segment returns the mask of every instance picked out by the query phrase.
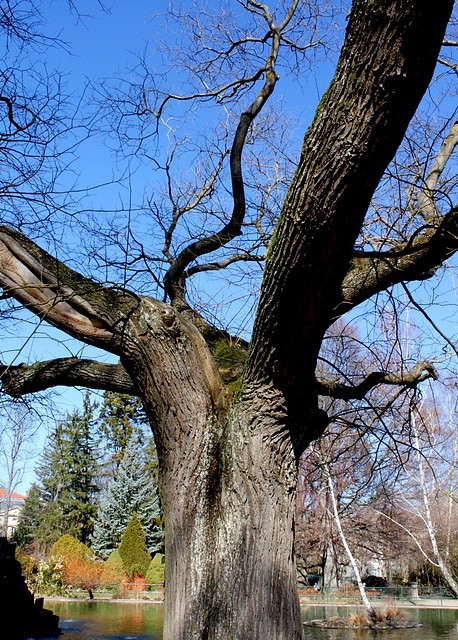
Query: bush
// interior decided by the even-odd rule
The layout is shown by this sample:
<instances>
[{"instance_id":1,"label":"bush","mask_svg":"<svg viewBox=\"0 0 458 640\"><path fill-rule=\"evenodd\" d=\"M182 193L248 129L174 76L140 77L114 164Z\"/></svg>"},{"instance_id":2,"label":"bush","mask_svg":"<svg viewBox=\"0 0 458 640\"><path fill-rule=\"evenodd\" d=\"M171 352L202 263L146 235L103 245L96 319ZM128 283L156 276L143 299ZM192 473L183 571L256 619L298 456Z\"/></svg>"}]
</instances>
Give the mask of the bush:
<instances>
[{"instance_id":1,"label":"bush","mask_svg":"<svg viewBox=\"0 0 458 640\"><path fill-rule=\"evenodd\" d=\"M146 582L145 578L137 576L130 580L123 583L123 588L128 591L133 591L137 593L144 591Z\"/></svg>"},{"instance_id":2,"label":"bush","mask_svg":"<svg viewBox=\"0 0 458 640\"><path fill-rule=\"evenodd\" d=\"M107 559L102 566L101 581L106 584L123 582L127 578L123 562L118 549L112 551Z\"/></svg>"},{"instance_id":3,"label":"bush","mask_svg":"<svg viewBox=\"0 0 458 640\"><path fill-rule=\"evenodd\" d=\"M64 559L63 575L65 584L77 588L87 589L90 599L93 599L93 590L100 586L100 578L103 568L102 564L87 559L83 560L77 557L68 557Z\"/></svg>"},{"instance_id":4,"label":"bush","mask_svg":"<svg viewBox=\"0 0 458 640\"><path fill-rule=\"evenodd\" d=\"M126 571L129 577L140 575L144 576L146 573L151 560L146 544L146 536L141 524L136 513L134 513L125 530L119 549L119 553L122 559Z\"/></svg>"},{"instance_id":5,"label":"bush","mask_svg":"<svg viewBox=\"0 0 458 640\"><path fill-rule=\"evenodd\" d=\"M50 555L54 557L78 559L81 561L89 561L94 557L94 553L91 549L71 535L65 534L54 543L51 548Z\"/></svg>"},{"instance_id":6,"label":"bush","mask_svg":"<svg viewBox=\"0 0 458 640\"><path fill-rule=\"evenodd\" d=\"M165 577L165 573L164 554L156 553L150 563L145 577L147 583L152 585L163 584Z\"/></svg>"},{"instance_id":7,"label":"bush","mask_svg":"<svg viewBox=\"0 0 458 640\"><path fill-rule=\"evenodd\" d=\"M51 558L58 559L63 563L63 581L66 585L87 590L91 600L93 596L93 590L99 586L103 565L94 561L94 552L88 547L69 534L65 534L54 543L51 549Z\"/></svg>"},{"instance_id":8,"label":"bush","mask_svg":"<svg viewBox=\"0 0 458 640\"><path fill-rule=\"evenodd\" d=\"M21 565L23 568L23 573L27 586L34 595L39 596L64 596L68 595L68 590L65 584L64 575L64 563L58 558L51 558L47 561L39 560L29 556L23 556L21 559Z\"/></svg>"}]
</instances>

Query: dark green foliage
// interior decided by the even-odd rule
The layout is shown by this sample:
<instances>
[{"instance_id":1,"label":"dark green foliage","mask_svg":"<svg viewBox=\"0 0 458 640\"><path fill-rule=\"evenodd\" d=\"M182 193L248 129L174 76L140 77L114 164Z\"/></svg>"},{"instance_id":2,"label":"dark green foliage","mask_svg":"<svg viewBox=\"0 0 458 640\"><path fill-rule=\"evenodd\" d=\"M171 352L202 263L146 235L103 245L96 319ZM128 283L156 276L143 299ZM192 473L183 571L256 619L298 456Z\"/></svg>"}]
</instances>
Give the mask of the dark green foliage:
<instances>
[{"instance_id":1,"label":"dark green foliage","mask_svg":"<svg viewBox=\"0 0 458 640\"><path fill-rule=\"evenodd\" d=\"M82 413L77 410L64 421L57 424L43 455L43 461L36 471L39 479L41 496L44 506L36 536L42 544L48 546L57 540L63 533L69 533L84 543L88 541L93 529L93 519L97 511L96 498L99 488L97 482L99 471L97 446L92 436L95 404L91 404L89 394L85 398Z\"/></svg>"},{"instance_id":2,"label":"dark green foliage","mask_svg":"<svg viewBox=\"0 0 458 640\"><path fill-rule=\"evenodd\" d=\"M27 534L20 528L19 535L24 536L24 544L30 543L32 538L42 550L48 549L61 535L68 533L85 544L91 539L95 517L99 511L94 539L94 547L101 557L107 557L111 550L118 547L128 522L135 510L146 533L147 543L150 552L160 551L163 546L162 514L160 508L156 485L157 471L157 457L153 439L146 437L142 430L144 414L138 400L127 395L106 393L104 404L99 416L95 415L97 406L86 395L82 412L77 410L64 421L58 423L50 437L37 470L40 485L34 490L40 507L32 533ZM132 441L128 455L123 455L121 467L112 466L116 473L107 488L98 507L97 498L106 467L93 436L97 431L104 434L103 451L109 451L111 462L116 453L125 454L127 445ZM124 439L127 433L131 435L126 443Z\"/></svg>"},{"instance_id":3,"label":"dark green foliage","mask_svg":"<svg viewBox=\"0 0 458 640\"><path fill-rule=\"evenodd\" d=\"M153 585L163 584L165 579L165 559L163 554L158 553L154 555L154 556L149 565L145 578L147 583Z\"/></svg>"},{"instance_id":4,"label":"dark green foliage","mask_svg":"<svg viewBox=\"0 0 458 640\"><path fill-rule=\"evenodd\" d=\"M65 521L62 510L61 505L59 500L53 500L53 501L44 506L39 522L35 540L38 546L45 551L49 550L50 546L55 542L65 529Z\"/></svg>"},{"instance_id":5,"label":"dark green foliage","mask_svg":"<svg viewBox=\"0 0 458 640\"><path fill-rule=\"evenodd\" d=\"M119 553L122 559L126 571L130 576L141 575L145 575L148 569L151 559L146 544L146 536L141 524L135 512L128 524L124 534L119 549Z\"/></svg>"},{"instance_id":6,"label":"dark green foliage","mask_svg":"<svg viewBox=\"0 0 458 640\"><path fill-rule=\"evenodd\" d=\"M162 517L156 485L151 478L151 474L147 469L145 461L145 449L142 445L140 434L133 433L128 443L116 476L110 483L102 495L100 501L91 543L92 547L100 557L106 558L112 550L118 547L128 523L134 513L138 516L146 535L147 546L150 553L160 551L163 546L163 540ZM156 461L155 449L150 454Z\"/></svg>"},{"instance_id":7,"label":"dark green foliage","mask_svg":"<svg viewBox=\"0 0 458 640\"><path fill-rule=\"evenodd\" d=\"M37 483L33 483L27 495L19 520L18 525L13 535L13 540L19 548L25 549L29 549L36 537L43 509L43 504L40 497L40 490Z\"/></svg>"},{"instance_id":8,"label":"dark green foliage","mask_svg":"<svg viewBox=\"0 0 458 640\"><path fill-rule=\"evenodd\" d=\"M74 537L68 534L65 534L52 545L50 554L54 557L67 558L76 558L84 562L94 556L94 552L88 547Z\"/></svg>"},{"instance_id":9,"label":"dark green foliage","mask_svg":"<svg viewBox=\"0 0 458 640\"><path fill-rule=\"evenodd\" d=\"M119 465L123 456L128 442L134 433L143 434L143 426L147 421L141 401L138 397L108 391L104 391L104 401L101 407L99 417L98 432L104 442L104 448L109 457L107 462L108 467L112 466L116 469Z\"/></svg>"}]
</instances>

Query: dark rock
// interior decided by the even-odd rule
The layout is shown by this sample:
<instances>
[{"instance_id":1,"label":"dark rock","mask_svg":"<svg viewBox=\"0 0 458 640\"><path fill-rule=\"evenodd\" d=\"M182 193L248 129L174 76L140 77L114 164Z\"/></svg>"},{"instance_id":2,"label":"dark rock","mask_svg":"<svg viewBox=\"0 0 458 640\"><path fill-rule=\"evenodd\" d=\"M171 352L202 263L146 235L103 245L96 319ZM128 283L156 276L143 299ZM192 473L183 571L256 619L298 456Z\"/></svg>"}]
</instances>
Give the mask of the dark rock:
<instances>
[{"instance_id":1,"label":"dark rock","mask_svg":"<svg viewBox=\"0 0 458 640\"><path fill-rule=\"evenodd\" d=\"M15 558L15 544L8 542L6 538L0 536L0 608L2 612L2 627L8 629L8 640L22 640L29 638L57 637L61 633L58 627L59 618L50 611L43 608L43 598L38 598L34 602L34 596L29 590L22 575L21 565Z\"/></svg>"}]
</instances>

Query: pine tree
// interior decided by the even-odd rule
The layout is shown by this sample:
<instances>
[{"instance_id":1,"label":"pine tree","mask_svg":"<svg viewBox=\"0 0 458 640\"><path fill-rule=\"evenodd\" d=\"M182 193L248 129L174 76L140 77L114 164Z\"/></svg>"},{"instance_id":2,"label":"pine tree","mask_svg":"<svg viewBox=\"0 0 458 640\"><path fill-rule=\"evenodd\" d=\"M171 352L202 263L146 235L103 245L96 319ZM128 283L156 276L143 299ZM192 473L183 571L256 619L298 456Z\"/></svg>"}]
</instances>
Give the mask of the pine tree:
<instances>
[{"instance_id":1,"label":"pine tree","mask_svg":"<svg viewBox=\"0 0 458 640\"><path fill-rule=\"evenodd\" d=\"M96 500L99 489L97 482L99 469L97 448L91 432L94 425L94 410L97 405L91 404L89 394L86 394L83 406L83 413L75 412L67 421L69 436L68 445L68 451L72 461L69 487L68 485L69 499L66 506L67 516L76 532L75 537L85 544L89 541L93 528L93 520L97 512Z\"/></svg>"},{"instance_id":2,"label":"pine tree","mask_svg":"<svg viewBox=\"0 0 458 640\"><path fill-rule=\"evenodd\" d=\"M28 493L21 512L17 527L13 535L13 540L19 548L26 549L30 547L36 537L43 508L43 504L40 497L40 490L37 483L33 483Z\"/></svg>"},{"instance_id":3,"label":"pine tree","mask_svg":"<svg viewBox=\"0 0 458 640\"><path fill-rule=\"evenodd\" d=\"M100 410L98 432L104 443L104 448L109 457L107 461L107 473L113 477L123 457L127 444L134 432L144 437L143 428L147 422L141 401L138 397L107 391L103 395L104 400Z\"/></svg>"},{"instance_id":4,"label":"pine tree","mask_svg":"<svg viewBox=\"0 0 458 640\"><path fill-rule=\"evenodd\" d=\"M48 547L65 533L69 533L85 544L88 541L93 529L93 519L97 511L96 496L99 488L96 480L99 474L98 453L92 434L95 404L91 404L89 393L85 398L82 413L78 410L67 416L66 420L57 424L44 451L42 463L37 470L40 486L41 496L44 506L37 533L39 540Z\"/></svg>"},{"instance_id":5,"label":"pine tree","mask_svg":"<svg viewBox=\"0 0 458 640\"><path fill-rule=\"evenodd\" d=\"M147 572L149 565L151 561L151 557L146 546L146 536L139 519L136 513L134 513L126 528L119 548L119 552L126 570L131 577L139 574L144 576Z\"/></svg>"},{"instance_id":6,"label":"pine tree","mask_svg":"<svg viewBox=\"0 0 458 640\"><path fill-rule=\"evenodd\" d=\"M110 483L101 498L92 539L92 547L97 554L105 558L119 545L128 523L135 512L137 514L145 532L148 550L152 554L162 549L163 541L162 520L157 488L145 467L144 455L140 435L134 432L128 442L116 476Z\"/></svg>"}]
</instances>

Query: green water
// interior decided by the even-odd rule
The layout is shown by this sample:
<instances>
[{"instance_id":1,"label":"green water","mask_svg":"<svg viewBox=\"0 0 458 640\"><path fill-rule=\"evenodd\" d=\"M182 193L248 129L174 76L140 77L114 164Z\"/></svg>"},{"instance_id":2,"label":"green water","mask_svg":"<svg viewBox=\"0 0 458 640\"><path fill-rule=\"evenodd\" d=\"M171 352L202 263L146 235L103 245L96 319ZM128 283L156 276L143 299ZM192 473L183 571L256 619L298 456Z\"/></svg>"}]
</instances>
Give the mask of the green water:
<instances>
[{"instance_id":1,"label":"green water","mask_svg":"<svg viewBox=\"0 0 458 640\"><path fill-rule=\"evenodd\" d=\"M163 609L162 605L140 602L86 602L64 601L62 602L46 602L45 607L52 610L60 619L59 626L63 633L58 639L62 640L162 640L163 616Z\"/></svg>"},{"instance_id":2,"label":"green water","mask_svg":"<svg viewBox=\"0 0 458 640\"><path fill-rule=\"evenodd\" d=\"M162 640L163 610L162 606L148 603L119 602L47 602L45 606L60 616L60 627L63 632L60 640ZM458 610L442 609L410 609L403 610L407 618L422 624L420 628L379 631L305 628L305 640L458 640ZM311 606L303 609L303 619L307 620L338 616L343 617L356 612L356 609L331 606Z\"/></svg>"}]
</instances>

